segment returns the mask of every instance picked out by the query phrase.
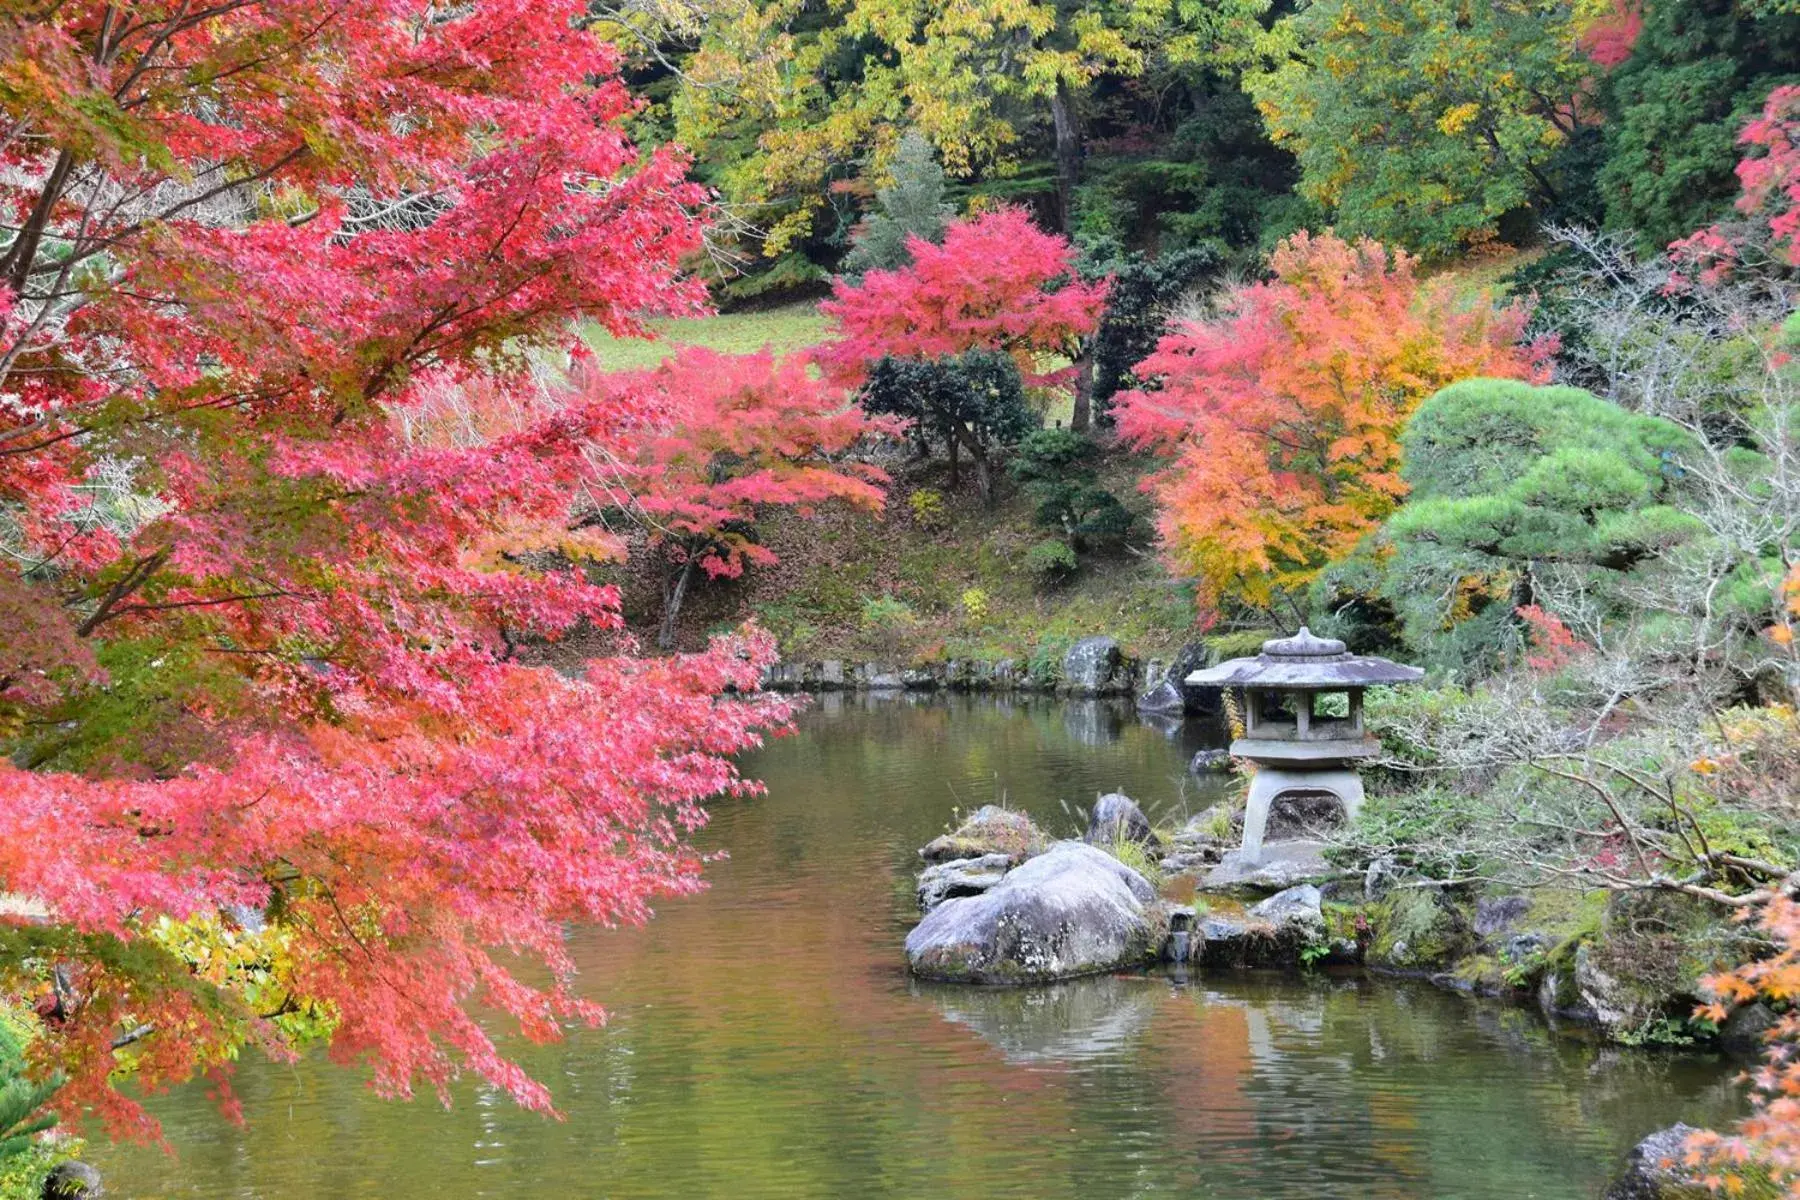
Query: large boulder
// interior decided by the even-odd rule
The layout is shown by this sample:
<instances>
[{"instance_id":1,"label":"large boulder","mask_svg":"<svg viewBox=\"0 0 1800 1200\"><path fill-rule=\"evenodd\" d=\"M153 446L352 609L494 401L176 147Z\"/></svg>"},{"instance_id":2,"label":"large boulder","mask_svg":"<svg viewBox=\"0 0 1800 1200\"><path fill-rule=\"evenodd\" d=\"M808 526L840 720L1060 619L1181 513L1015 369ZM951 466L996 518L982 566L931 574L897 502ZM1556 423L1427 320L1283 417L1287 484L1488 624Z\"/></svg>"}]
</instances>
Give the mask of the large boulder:
<instances>
[{"instance_id":1,"label":"large boulder","mask_svg":"<svg viewBox=\"0 0 1800 1200\"><path fill-rule=\"evenodd\" d=\"M947 900L931 910L906 938L905 948L910 968L918 976L946 981L989 984L1024 984L1054 981L1147 964L1159 954L1168 921L1149 882L1105 852L1079 842L1060 842L1008 873L997 885L978 896Z\"/></svg>"},{"instance_id":2,"label":"large boulder","mask_svg":"<svg viewBox=\"0 0 1800 1200\"><path fill-rule=\"evenodd\" d=\"M929 864L1001 854L1015 864L1040 852L1049 845L1049 840L1025 813L985 804L952 832L940 836L920 849L919 854Z\"/></svg>"},{"instance_id":3,"label":"large boulder","mask_svg":"<svg viewBox=\"0 0 1800 1200\"><path fill-rule=\"evenodd\" d=\"M1112 695L1128 695L1131 691L1131 672L1116 640L1110 637L1098 636L1077 641L1065 654L1062 666L1062 682L1065 690L1074 695L1092 697Z\"/></svg>"},{"instance_id":4,"label":"large boulder","mask_svg":"<svg viewBox=\"0 0 1800 1200\"><path fill-rule=\"evenodd\" d=\"M1123 793L1114 792L1098 797L1090 813L1087 827L1083 840L1092 845L1111 845L1121 842L1131 842L1143 845L1153 845L1158 841L1149 821L1135 802Z\"/></svg>"},{"instance_id":5,"label":"large boulder","mask_svg":"<svg viewBox=\"0 0 1800 1200\"><path fill-rule=\"evenodd\" d=\"M1611 1184L1604 1194L1603 1200L1700 1200L1715 1194L1700 1182L1700 1173L1684 1165L1688 1141L1698 1130L1684 1124L1678 1124L1648 1135L1628 1153L1626 1172Z\"/></svg>"},{"instance_id":6,"label":"large boulder","mask_svg":"<svg viewBox=\"0 0 1800 1200\"><path fill-rule=\"evenodd\" d=\"M1012 859L1007 854L995 853L973 858L955 859L927 866L917 877L917 901L922 912L928 912L945 900L978 895L998 884L1012 865Z\"/></svg>"}]
</instances>

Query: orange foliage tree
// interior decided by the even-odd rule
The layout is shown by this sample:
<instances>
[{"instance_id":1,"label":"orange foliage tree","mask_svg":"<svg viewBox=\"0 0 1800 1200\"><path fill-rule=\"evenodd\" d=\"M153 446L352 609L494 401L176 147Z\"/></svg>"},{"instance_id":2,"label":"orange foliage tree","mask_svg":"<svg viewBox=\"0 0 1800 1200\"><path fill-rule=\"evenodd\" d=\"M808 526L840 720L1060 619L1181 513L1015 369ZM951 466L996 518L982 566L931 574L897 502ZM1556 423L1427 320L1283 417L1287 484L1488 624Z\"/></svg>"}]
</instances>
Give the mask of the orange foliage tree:
<instances>
[{"instance_id":1,"label":"orange foliage tree","mask_svg":"<svg viewBox=\"0 0 1800 1200\"><path fill-rule=\"evenodd\" d=\"M1425 398L1452 381L1478 375L1542 380L1551 346L1522 343L1526 306L1495 304L1485 298L1459 303L1444 281L1420 281L1415 259L1366 239L1351 244L1334 235L1300 233L1283 242L1271 256L1272 279L1234 289L1225 296L1213 318L1181 322L1136 370L1147 386L1122 397L1117 418L1123 436L1170 459L1144 486L1156 496L1165 552L1176 572L1197 578L1202 606L1211 610L1228 598L1266 607L1281 593L1303 585L1388 516L1403 497L1398 434L1406 419Z\"/></svg>"},{"instance_id":2,"label":"orange foliage tree","mask_svg":"<svg viewBox=\"0 0 1800 1200\"><path fill-rule=\"evenodd\" d=\"M1781 1196L1800 1198L1800 902L1778 893L1761 909L1759 927L1776 944L1774 954L1737 970L1704 981L1714 1001L1700 1009L1700 1015L1722 1022L1730 1006L1761 999L1787 1008L1767 1034L1768 1046L1762 1065L1751 1074L1753 1110L1732 1135L1703 1132L1693 1137L1689 1149L1690 1164L1706 1167L1705 1181L1718 1191L1733 1195L1743 1194L1748 1180L1766 1179Z\"/></svg>"}]
</instances>

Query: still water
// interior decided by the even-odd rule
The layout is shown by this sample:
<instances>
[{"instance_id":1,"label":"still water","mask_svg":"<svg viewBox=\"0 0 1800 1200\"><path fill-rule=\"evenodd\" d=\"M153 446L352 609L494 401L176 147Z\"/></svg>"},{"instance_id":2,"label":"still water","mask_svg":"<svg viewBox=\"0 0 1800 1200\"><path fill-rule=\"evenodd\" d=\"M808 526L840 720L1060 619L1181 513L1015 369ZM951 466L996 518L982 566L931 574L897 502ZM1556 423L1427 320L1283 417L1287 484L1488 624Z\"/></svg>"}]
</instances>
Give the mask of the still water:
<instances>
[{"instance_id":1,"label":"still water","mask_svg":"<svg viewBox=\"0 0 1800 1200\"><path fill-rule=\"evenodd\" d=\"M1270 974L1101 978L1021 993L918 985L903 972L900 944L913 919L914 850L962 810L1003 797L1058 833L1075 829L1071 808L1118 787L1155 809L1206 806L1182 769L1198 732L1158 730L1108 707L1040 702L827 699L748 765L770 788L767 797L719 804L702 844L731 856L710 869L711 891L664 905L649 928L576 934L586 991L610 1007L610 1025L521 1056L552 1089L566 1121L545 1120L469 1084L450 1107L377 1101L350 1072L312 1061L292 1068L247 1061L237 1075L249 1126L227 1125L196 1087L153 1102L175 1151L95 1147L114 1196L452 1200L463 1197L834 1197L1593 1198L1632 1142L1671 1121L1717 1122L1736 1112L1729 1066L1702 1058L1616 1050L1550 1034L1533 1013L1385 980Z\"/></svg>"}]
</instances>

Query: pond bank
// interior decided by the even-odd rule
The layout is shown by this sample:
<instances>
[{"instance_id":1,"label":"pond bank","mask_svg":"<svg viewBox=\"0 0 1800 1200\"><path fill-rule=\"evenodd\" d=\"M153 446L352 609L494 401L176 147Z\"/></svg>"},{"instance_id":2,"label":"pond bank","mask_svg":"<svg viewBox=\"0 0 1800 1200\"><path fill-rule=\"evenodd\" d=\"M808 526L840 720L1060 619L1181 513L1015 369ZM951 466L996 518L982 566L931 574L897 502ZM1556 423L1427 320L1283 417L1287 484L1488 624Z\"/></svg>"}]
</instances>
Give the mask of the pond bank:
<instances>
[{"instance_id":1,"label":"pond bank","mask_svg":"<svg viewBox=\"0 0 1800 1200\"><path fill-rule=\"evenodd\" d=\"M1701 978L1744 954L1742 931L1706 902L1673 894L1506 893L1437 886L1380 862L1360 876L1337 871L1309 845L1278 870L1247 875L1212 865L1229 859L1236 834L1225 805L1194 815L1178 829L1157 832L1129 797L1109 794L1096 802L1083 842L1056 842L1019 813L988 805L921 850L920 905L927 912L905 947L913 972L935 979L1030 983L1163 963L1204 969L1359 967L1379 975L1421 979L1448 991L1535 1006L1550 1024L1588 1024L1621 1045L1716 1045L1735 1053L1752 1054L1775 1014L1757 1004L1738 1010L1721 1029L1693 1020ZM1103 858L1099 846L1125 878L1122 890L1089 860Z\"/></svg>"}]
</instances>

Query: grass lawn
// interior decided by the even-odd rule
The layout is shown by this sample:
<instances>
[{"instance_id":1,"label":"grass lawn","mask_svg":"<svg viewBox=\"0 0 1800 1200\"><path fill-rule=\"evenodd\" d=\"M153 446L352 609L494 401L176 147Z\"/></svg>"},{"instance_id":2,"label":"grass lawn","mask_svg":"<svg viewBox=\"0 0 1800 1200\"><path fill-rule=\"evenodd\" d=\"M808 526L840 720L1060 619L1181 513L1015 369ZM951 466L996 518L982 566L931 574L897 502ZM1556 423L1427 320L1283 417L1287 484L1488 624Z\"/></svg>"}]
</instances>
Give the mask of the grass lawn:
<instances>
[{"instance_id":1,"label":"grass lawn","mask_svg":"<svg viewBox=\"0 0 1800 1200\"><path fill-rule=\"evenodd\" d=\"M629 370L656 367L679 346L697 345L728 353L751 353L767 345L779 356L817 344L826 337L826 323L813 302L804 302L765 310L650 322L657 340L615 338L596 325L586 325L582 333L606 370Z\"/></svg>"}]
</instances>

